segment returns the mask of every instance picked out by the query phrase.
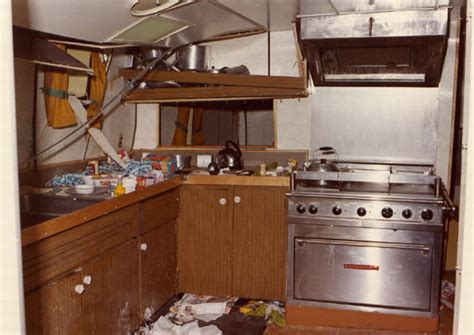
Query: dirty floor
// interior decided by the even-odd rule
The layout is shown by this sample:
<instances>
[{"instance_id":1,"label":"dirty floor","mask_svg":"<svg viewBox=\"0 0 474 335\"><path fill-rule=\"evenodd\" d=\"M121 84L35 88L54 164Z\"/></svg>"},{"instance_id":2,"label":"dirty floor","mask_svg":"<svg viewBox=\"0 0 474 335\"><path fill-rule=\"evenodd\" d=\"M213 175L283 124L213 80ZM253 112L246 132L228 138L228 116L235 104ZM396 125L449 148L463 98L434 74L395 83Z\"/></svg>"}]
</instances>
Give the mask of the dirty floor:
<instances>
[{"instance_id":1,"label":"dirty floor","mask_svg":"<svg viewBox=\"0 0 474 335\"><path fill-rule=\"evenodd\" d=\"M218 319L209 323L199 321L199 326L204 326L212 323L222 330L224 335L319 335L323 334L332 335L361 335L366 334L389 335L419 335L423 334L444 335L452 334L453 322L453 311L445 306L441 306L440 317L440 326L438 332L434 333L424 333L404 332L364 329L333 327L312 327L292 326L281 328L271 325L267 327L265 321L261 318L245 316L239 312L239 307L247 302L247 300L239 300L228 315L225 315ZM154 315L152 320L156 320L162 315L167 314L169 309L175 301L179 300L180 296L176 296L158 311ZM454 283L454 272L452 273L445 273L443 277Z\"/></svg>"}]
</instances>

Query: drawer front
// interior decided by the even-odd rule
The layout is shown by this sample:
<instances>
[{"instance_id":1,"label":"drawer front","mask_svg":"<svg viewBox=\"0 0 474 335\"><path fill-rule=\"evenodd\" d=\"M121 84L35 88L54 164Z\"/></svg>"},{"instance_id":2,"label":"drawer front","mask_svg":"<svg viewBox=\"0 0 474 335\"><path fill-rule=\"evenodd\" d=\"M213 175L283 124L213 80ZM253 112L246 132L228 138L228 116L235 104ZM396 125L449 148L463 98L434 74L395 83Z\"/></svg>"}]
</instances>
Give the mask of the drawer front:
<instances>
[{"instance_id":1,"label":"drawer front","mask_svg":"<svg viewBox=\"0 0 474 335\"><path fill-rule=\"evenodd\" d=\"M137 235L140 215L139 204L130 206L61 233L29 245L23 248L23 270L25 291L30 290L82 264L86 261L105 252Z\"/></svg>"},{"instance_id":2,"label":"drawer front","mask_svg":"<svg viewBox=\"0 0 474 335\"><path fill-rule=\"evenodd\" d=\"M177 217L179 213L179 189L175 189L159 195L153 198L147 200L143 202L142 206L143 214L143 224L142 231L148 231L168 222L173 219Z\"/></svg>"},{"instance_id":3,"label":"drawer front","mask_svg":"<svg viewBox=\"0 0 474 335\"><path fill-rule=\"evenodd\" d=\"M426 311L430 309L431 276L433 257L433 251L431 246L425 245L379 242L349 241L312 238L295 238L294 255L294 291L295 299L324 302L394 308L403 308Z\"/></svg>"}]
</instances>

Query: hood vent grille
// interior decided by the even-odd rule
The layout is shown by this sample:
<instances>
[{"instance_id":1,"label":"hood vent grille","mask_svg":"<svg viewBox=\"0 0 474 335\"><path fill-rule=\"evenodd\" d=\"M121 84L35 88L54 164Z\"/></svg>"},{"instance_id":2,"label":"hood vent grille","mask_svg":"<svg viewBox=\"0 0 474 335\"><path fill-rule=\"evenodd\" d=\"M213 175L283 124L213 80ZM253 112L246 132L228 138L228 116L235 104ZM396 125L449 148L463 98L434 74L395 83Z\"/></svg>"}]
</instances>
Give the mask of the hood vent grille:
<instances>
[{"instance_id":1,"label":"hood vent grille","mask_svg":"<svg viewBox=\"0 0 474 335\"><path fill-rule=\"evenodd\" d=\"M430 9L394 12L360 13L337 15L306 15L298 18L298 31L301 47L308 64L313 80L317 86L438 86L441 75L447 43L448 16L448 8Z\"/></svg>"}]
</instances>

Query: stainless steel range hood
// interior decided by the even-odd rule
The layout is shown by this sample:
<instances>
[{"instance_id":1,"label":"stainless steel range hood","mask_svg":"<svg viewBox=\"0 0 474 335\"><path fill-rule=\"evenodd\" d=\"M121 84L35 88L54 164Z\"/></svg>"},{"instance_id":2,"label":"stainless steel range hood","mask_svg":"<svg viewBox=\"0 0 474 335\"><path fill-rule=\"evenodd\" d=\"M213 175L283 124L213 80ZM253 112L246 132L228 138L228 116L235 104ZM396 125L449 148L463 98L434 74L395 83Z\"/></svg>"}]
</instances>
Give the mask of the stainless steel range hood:
<instances>
[{"instance_id":1,"label":"stainless steel range hood","mask_svg":"<svg viewBox=\"0 0 474 335\"><path fill-rule=\"evenodd\" d=\"M334 13L314 13L311 4L315 2L302 0L301 9L302 11L298 17L298 32L301 48L306 59L314 82L321 86L417 86L434 87L439 85L447 44L449 10L447 6L437 7L426 7L427 1L418 1L423 7L415 8L416 1L411 1L410 8L396 9L375 7L375 11L355 6L351 9L358 12L344 12L338 10L336 0L328 0ZM372 0L374 6L381 1ZM349 2L340 2L347 7ZM350 1L353 5L358 1Z\"/></svg>"}]
</instances>

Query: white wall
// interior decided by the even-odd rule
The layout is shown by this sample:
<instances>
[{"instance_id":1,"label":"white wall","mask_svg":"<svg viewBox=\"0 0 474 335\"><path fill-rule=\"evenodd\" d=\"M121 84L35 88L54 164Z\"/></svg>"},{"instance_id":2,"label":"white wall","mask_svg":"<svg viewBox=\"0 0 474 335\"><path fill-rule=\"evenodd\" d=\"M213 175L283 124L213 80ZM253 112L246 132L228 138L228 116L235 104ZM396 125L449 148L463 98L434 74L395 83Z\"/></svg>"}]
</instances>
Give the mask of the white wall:
<instances>
[{"instance_id":1,"label":"white wall","mask_svg":"<svg viewBox=\"0 0 474 335\"><path fill-rule=\"evenodd\" d=\"M137 128L134 146L135 149L149 149L156 148L159 142L159 106L155 104L137 104Z\"/></svg>"},{"instance_id":2,"label":"white wall","mask_svg":"<svg viewBox=\"0 0 474 335\"><path fill-rule=\"evenodd\" d=\"M362 87L342 88L325 87L316 89L312 98L312 113L311 126L312 130L311 149L326 145L336 148L340 158L350 160L364 160L373 161L382 159L401 162L433 163L436 156L437 119L438 97L436 88L384 88Z\"/></svg>"},{"instance_id":3,"label":"white wall","mask_svg":"<svg viewBox=\"0 0 474 335\"><path fill-rule=\"evenodd\" d=\"M14 65L13 58L12 28L11 15L11 2L8 0L2 1L0 3L0 75L2 82L0 93L0 181L1 188L0 199L0 211L1 215L0 228L0 334L21 334L25 333L23 301L23 283L21 255L20 224L19 212L17 166L17 147L15 111L15 92L13 70Z\"/></svg>"},{"instance_id":4,"label":"white wall","mask_svg":"<svg viewBox=\"0 0 474 335\"><path fill-rule=\"evenodd\" d=\"M455 312L454 319L454 334L474 334L474 321L472 316L474 308L474 248L473 244L474 238L474 229L473 225L474 219L474 107L472 100L474 93L474 87L471 82L474 75L473 66L473 57L472 50L474 42L474 36L472 33L472 22L469 18L466 29L466 55L464 89L464 94L465 100L463 104L464 117L463 122L464 128L462 146L463 144L462 165L461 194L461 202L459 226L458 255L457 260ZM468 6L467 15L471 19L474 1L468 0Z\"/></svg>"}]
</instances>

